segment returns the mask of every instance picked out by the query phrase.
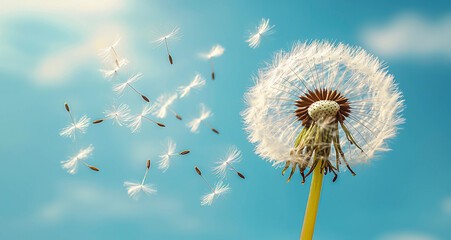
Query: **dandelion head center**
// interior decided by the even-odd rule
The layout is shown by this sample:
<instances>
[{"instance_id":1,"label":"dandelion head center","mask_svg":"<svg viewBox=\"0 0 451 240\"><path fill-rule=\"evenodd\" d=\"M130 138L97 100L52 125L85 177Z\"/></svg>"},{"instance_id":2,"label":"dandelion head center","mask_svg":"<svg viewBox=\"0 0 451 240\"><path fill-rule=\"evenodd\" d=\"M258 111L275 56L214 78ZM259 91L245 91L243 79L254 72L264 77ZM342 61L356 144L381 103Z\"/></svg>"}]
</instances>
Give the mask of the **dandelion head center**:
<instances>
[{"instance_id":1,"label":"dandelion head center","mask_svg":"<svg viewBox=\"0 0 451 240\"><path fill-rule=\"evenodd\" d=\"M315 102L311 105L308 108L308 115L315 121L317 121L323 118L336 116L336 115L340 108L339 104L337 102L328 100L321 100Z\"/></svg>"},{"instance_id":2,"label":"dandelion head center","mask_svg":"<svg viewBox=\"0 0 451 240\"><path fill-rule=\"evenodd\" d=\"M320 89L313 90L308 90L308 92L303 95L299 97L295 104L297 108L294 113L298 121L301 121L303 126L309 127L315 122L325 118L332 119L341 123L348 117L351 111L350 105L348 99L336 90Z\"/></svg>"}]
</instances>

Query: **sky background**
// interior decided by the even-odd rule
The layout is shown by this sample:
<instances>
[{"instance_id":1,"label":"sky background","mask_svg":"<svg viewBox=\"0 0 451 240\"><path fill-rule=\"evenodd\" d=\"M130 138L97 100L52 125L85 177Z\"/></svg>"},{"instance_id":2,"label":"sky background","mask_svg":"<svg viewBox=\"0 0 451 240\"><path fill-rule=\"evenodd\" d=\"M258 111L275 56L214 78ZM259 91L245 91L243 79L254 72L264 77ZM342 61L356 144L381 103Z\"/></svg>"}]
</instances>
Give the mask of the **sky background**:
<instances>
[{"instance_id":1,"label":"sky background","mask_svg":"<svg viewBox=\"0 0 451 240\"><path fill-rule=\"evenodd\" d=\"M357 176L344 172L334 184L330 175L325 178L315 231L315 239L434 240L451 238L451 214L450 161L451 133L448 91L451 87L451 4L446 1L234 1L127 1L123 0L69 1L50 0L42 1L2 0L0 10L0 108L0 239L299 239L309 188L309 181L303 186L297 173L288 185L280 170L274 168L253 153L253 147L247 140L239 113L246 108L242 96L253 83L252 78L279 49L289 50L294 42L317 39L341 42L363 47L383 60L404 94L406 107L404 114L406 121L398 135L389 145L393 149L365 166L354 166ZM162 93L173 93L178 86L189 84L197 71L207 78L207 85L172 106L184 119L180 121L170 115L162 120L167 126L164 130L144 121L140 133L132 134L128 128L106 123L89 127L87 133L75 141L57 135L71 121L63 105L68 101L75 119L87 114L93 120L102 117L103 110L112 104L127 103L135 114L140 112L144 101L128 89L120 99L111 90L112 84L104 79L98 70L104 66L97 54L98 50L114 40L118 35L122 39L118 48L119 53L131 60L127 70L130 74L142 72L145 76L134 85L153 101ZM200 206L200 197L209 190L193 169L197 165L211 184L218 180L210 170L231 144L242 150L243 160L234 166L247 176L245 181L232 174L225 180L233 189L208 207ZM191 149L190 155L174 160L167 173L151 167L148 182L156 185L158 193L150 196L143 195L138 201L129 198L123 186L123 181L140 181L144 173L147 158L155 166L169 136L177 143L177 150ZM81 165L77 174L71 175L61 168L61 162L91 143L95 148L92 157L86 161L102 170L96 173ZM262 18L270 18L270 23L275 25L275 33L263 39L260 48L250 49L244 41ZM198 134L190 133L185 124L200 113L199 103L205 103L215 114L208 122L221 132L218 136L202 125ZM170 30L176 26L181 27L182 39L169 43L175 65L170 65L164 48L157 48L151 42L161 32ZM211 81L209 65L199 54L208 51L216 43L226 48L224 55L214 60L217 80Z\"/></svg>"}]
</instances>

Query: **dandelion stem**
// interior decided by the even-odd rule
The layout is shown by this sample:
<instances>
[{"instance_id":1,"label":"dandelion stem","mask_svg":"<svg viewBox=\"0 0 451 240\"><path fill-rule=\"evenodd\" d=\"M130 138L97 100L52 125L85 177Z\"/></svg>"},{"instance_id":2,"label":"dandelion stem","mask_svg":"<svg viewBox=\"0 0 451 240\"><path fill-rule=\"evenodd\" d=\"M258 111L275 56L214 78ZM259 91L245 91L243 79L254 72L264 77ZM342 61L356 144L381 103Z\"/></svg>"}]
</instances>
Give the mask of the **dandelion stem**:
<instances>
[{"instance_id":1,"label":"dandelion stem","mask_svg":"<svg viewBox=\"0 0 451 240\"><path fill-rule=\"evenodd\" d=\"M323 177L322 168L318 165L314 170L307 204L301 235L300 240L311 240L313 237L314 228L316 219L319 202L322 184Z\"/></svg>"},{"instance_id":2,"label":"dandelion stem","mask_svg":"<svg viewBox=\"0 0 451 240\"><path fill-rule=\"evenodd\" d=\"M147 175L149 168L147 168L144 176L142 181L141 185L143 185L147 176Z\"/></svg>"}]
</instances>

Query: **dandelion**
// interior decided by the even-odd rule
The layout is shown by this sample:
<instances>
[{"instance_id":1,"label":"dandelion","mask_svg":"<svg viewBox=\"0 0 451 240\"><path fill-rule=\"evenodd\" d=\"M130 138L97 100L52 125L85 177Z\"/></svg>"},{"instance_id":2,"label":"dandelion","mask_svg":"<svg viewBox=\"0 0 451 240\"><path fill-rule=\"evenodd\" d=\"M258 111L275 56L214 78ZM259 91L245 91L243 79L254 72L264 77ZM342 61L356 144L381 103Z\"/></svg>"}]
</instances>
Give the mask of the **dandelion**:
<instances>
[{"instance_id":1,"label":"dandelion","mask_svg":"<svg viewBox=\"0 0 451 240\"><path fill-rule=\"evenodd\" d=\"M105 118L96 120L91 123L96 124L97 124L109 119L113 119L113 125L115 122L120 126L121 126L126 123L130 120L130 110L128 105L124 104L121 104L117 107L113 105L111 108L104 111Z\"/></svg>"},{"instance_id":2,"label":"dandelion","mask_svg":"<svg viewBox=\"0 0 451 240\"><path fill-rule=\"evenodd\" d=\"M100 50L99 54L103 59L105 61L112 57L116 66L118 69L121 68L121 61L125 61L122 59L121 60L116 50L117 47L120 41L120 38L117 38L112 44L105 48Z\"/></svg>"},{"instance_id":3,"label":"dandelion","mask_svg":"<svg viewBox=\"0 0 451 240\"><path fill-rule=\"evenodd\" d=\"M126 81L122 83L114 85L113 90L115 92L120 96L128 85L132 90L138 94L147 102L149 102L149 99L134 88L131 84L132 83L137 81L144 75L141 73L139 73L131 77Z\"/></svg>"},{"instance_id":4,"label":"dandelion","mask_svg":"<svg viewBox=\"0 0 451 240\"><path fill-rule=\"evenodd\" d=\"M102 73L103 73L105 79L111 80L113 77L117 77L118 72L121 68L129 63L128 59L124 59L126 58L119 60L117 64L113 69L102 69L98 70Z\"/></svg>"},{"instance_id":5,"label":"dandelion","mask_svg":"<svg viewBox=\"0 0 451 240\"><path fill-rule=\"evenodd\" d=\"M211 75L213 80L215 79L215 76L213 62L212 58L221 56L224 53L225 49L221 46L219 44L214 46L213 46L209 53L205 54L201 54L202 57L209 59L212 73Z\"/></svg>"},{"instance_id":6,"label":"dandelion","mask_svg":"<svg viewBox=\"0 0 451 240\"><path fill-rule=\"evenodd\" d=\"M165 125L161 123L155 121L147 116L148 115L154 110L155 106L156 105L148 104L144 106L144 107L140 114L130 119L130 122L128 126L130 127L133 133L137 132L140 128L142 124L142 120L145 119L150 121L154 123L160 127L165 127Z\"/></svg>"},{"instance_id":7,"label":"dandelion","mask_svg":"<svg viewBox=\"0 0 451 240\"><path fill-rule=\"evenodd\" d=\"M155 189L153 184L144 184L145 181L150 167L150 160L147 160L147 166L146 171L141 183L129 182L128 181L124 182L124 186L126 187L127 191L128 194L130 198L138 199L140 191L141 192L142 191L148 194L152 194L158 191Z\"/></svg>"},{"instance_id":8,"label":"dandelion","mask_svg":"<svg viewBox=\"0 0 451 240\"><path fill-rule=\"evenodd\" d=\"M219 132L214 128L206 122L206 119L213 115L210 110L207 109L204 104L201 104L201 112L200 117L193 120L186 125L190 128L191 132L197 132L198 129L201 123L203 123L208 127L214 132L217 134L219 134Z\"/></svg>"},{"instance_id":9,"label":"dandelion","mask_svg":"<svg viewBox=\"0 0 451 240\"><path fill-rule=\"evenodd\" d=\"M170 104L171 106L177 98L177 94L169 95L171 94L162 94L157 100L157 102L158 110L153 114L160 118L162 118L166 117L167 113L168 110L173 113L176 117L177 119L182 120L182 119L175 111L170 108Z\"/></svg>"},{"instance_id":10,"label":"dandelion","mask_svg":"<svg viewBox=\"0 0 451 240\"><path fill-rule=\"evenodd\" d=\"M195 88L199 88L206 84L205 78L203 78L200 74L196 74L196 75L193 80L189 85L179 87L179 91L180 95L179 98L182 98L188 95L191 90Z\"/></svg>"},{"instance_id":11,"label":"dandelion","mask_svg":"<svg viewBox=\"0 0 451 240\"><path fill-rule=\"evenodd\" d=\"M334 44L326 42L315 41L310 43L297 43L289 53L280 52L275 56L273 65L260 72L255 86L249 90L245 97L249 107L242 113L251 142L256 143L256 153L275 164L286 164L282 173L291 166L292 168L289 180L298 167L303 180L313 172L313 178L302 232L301 239L312 239L313 231L321 188L323 175L332 172L336 181L340 165L345 165L349 172L356 175L349 165L353 163L366 163L379 152L388 150L386 141L395 136L399 125L404 121L400 115L403 107L402 95L394 82L392 75L388 74L380 61L360 48L353 48L343 44ZM304 175L305 168L309 168L308 173Z\"/></svg>"},{"instance_id":12,"label":"dandelion","mask_svg":"<svg viewBox=\"0 0 451 240\"><path fill-rule=\"evenodd\" d=\"M234 146L233 146L228 149L228 150L225 158L217 162L218 166L216 166L213 170L216 175L222 179L226 177L227 169L229 168L237 173L237 175L243 179L245 179L244 175L237 171L232 165L233 163L237 163L241 161L241 151Z\"/></svg>"},{"instance_id":13,"label":"dandelion","mask_svg":"<svg viewBox=\"0 0 451 240\"><path fill-rule=\"evenodd\" d=\"M210 206L215 198L217 198L222 195L231 190L228 184L227 185L223 184L224 183L220 181L216 184L214 190L211 186L202 175L201 171L196 167L195 168L195 169L198 174L208 186L210 189L211 191L212 192L201 197L201 204L202 206L206 205Z\"/></svg>"},{"instance_id":14,"label":"dandelion","mask_svg":"<svg viewBox=\"0 0 451 240\"><path fill-rule=\"evenodd\" d=\"M191 152L187 150L186 150L176 153L175 151L176 147L176 143L171 139L168 139L168 143L167 150L165 154L160 155L159 168L160 169L162 169L164 173L169 167L170 165L170 160L172 156L176 156L185 155Z\"/></svg>"},{"instance_id":15,"label":"dandelion","mask_svg":"<svg viewBox=\"0 0 451 240\"><path fill-rule=\"evenodd\" d=\"M154 41L156 43L160 46L164 43L166 47L169 60L170 64L173 64L173 60L172 57L169 52L168 43L167 44L168 39L177 40L181 38L181 34L179 32L180 28L179 27L175 27L170 33L163 36L162 36Z\"/></svg>"},{"instance_id":16,"label":"dandelion","mask_svg":"<svg viewBox=\"0 0 451 240\"><path fill-rule=\"evenodd\" d=\"M82 116L79 120L80 121L75 121L70 111L69 105L65 102L65 108L67 112L68 112L72 122L65 128L61 130L62 131L58 134L61 136L68 137L73 137L75 140L76 134L76 132L85 133L88 126L89 126L90 118L89 118L85 115Z\"/></svg>"},{"instance_id":17,"label":"dandelion","mask_svg":"<svg viewBox=\"0 0 451 240\"><path fill-rule=\"evenodd\" d=\"M261 19L260 25L256 28L256 32L250 34L249 39L245 41L249 43L249 47L254 48L258 47L261 41L261 37L265 35L269 35L273 33L275 31L271 30L274 28L274 25L270 26L269 23L269 19L263 19L265 18Z\"/></svg>"},{"instance_id":18,"label":"dandelion","mask_svg":"<svg viewBox=\"0 0 451 240\"><path fill-rule=\"evenodd\" d=\"M93 166L88 165L84 160L85 159L92 155L92 152L95 148L91 145L88 147L80 150L78 154L72 157L65 161L61 161L63 169L67 169L68 173L73 174L75 174L78 168L78 166L80 162L84 164L92 170L97 171L99 171L99 169Z\"/></svg>"}]
</instances>

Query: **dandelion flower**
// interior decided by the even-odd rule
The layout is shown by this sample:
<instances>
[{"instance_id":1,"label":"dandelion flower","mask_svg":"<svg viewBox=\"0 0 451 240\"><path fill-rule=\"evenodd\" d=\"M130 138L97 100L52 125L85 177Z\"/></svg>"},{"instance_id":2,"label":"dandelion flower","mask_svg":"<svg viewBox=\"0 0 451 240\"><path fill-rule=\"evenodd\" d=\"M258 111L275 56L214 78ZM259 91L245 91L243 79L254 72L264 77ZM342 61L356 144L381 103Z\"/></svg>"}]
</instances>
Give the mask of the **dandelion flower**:
<instances>
[{"instance_id":1,"label":"dandelion flower","mask_svg":"<svg viewBox=\"0 0 451 240\"><path fill-rule=\"evenodd\" d=\"M213 170L216 175L222 179L226 177L227 169L229 168L237 173L237 175L243 179L245 179L244 175L237 171L232 165L233 163L237 163L241 161L241 151L234 146L233 146L229 148L227 152L226 157L217 162L218 166L216 166Z\"/></svg>"},{"instance_id":2,"label":"dandelion flower","mask_svg":"<svg viewBox=\"0 0 451 240\"><path fill-rule=\"evenodd\" d=\"M100 50L99 55L102 57L104 61L106 61L110 58L112 58L113 59L115 64L118 69L121 68L121 61L125 61L122 59L121 60L116 50L117 47L121 39L119 38L117 38L112 44L107 47Z\"/></svg>"},{"instance_id":3,"label":"dandelion flower","mask_svg":"<svg viewBox=\"0 0 451 240\"><path fill-rule=\"evenodd\" d=\"M177 94L171 94L173 95L167 94L162 94L157 100L157 104L158 110L153 114L160 118L162 118L166 117L167 113L168 110L173 113L176 117L177 119L182 120L182 118L172 109L170 107L178 97Z\"/></svg>"},{"instance_id":4,"label":"dandelion flower","mask_svg":"<svg viewBox=\"0 0 451 240\"><path fill-rule=\"evenodd\" d=\"M256 145L256 153L275 164L285 164L282 174L291 165L292 169L289 180L298 166L304 183L306 177L313 172L313 177L301 239L312 239L323 174L333 172L335 181L341 165L345 165L350 172L355 175L349 164L366 163L379 152L388 150L386 141L395 136L399 125L404 121L400 115L403 108L402 95L394 82L393 78L379 60L360 48L355 48L342 44L315 41L310 43L297 43L289 53L280 52L276 55L273 63L259 73L255 86L251 88L245 96L249 108L242 113L249 136L249 140ZM305 168L309 168L308 173L304 175Z\"/></svg>"},{"instance_id":5,"label":"dandelion flower","mask_svg":"<svg viewBox=\"0 0 451 240\"><path fill-rule=\"evenodd\" d=\"M170 39L175 40L177 40L181 38L180 29L179 27L175 27L169 34L166 34L160 37L154 41L159 46L163 45L163 43L164 43L166 47L169 60L170 64L173 64L173 60L171 55L170 55L167 41Z\"/></svg>"},{"instance_id":6,"label":"dandelion flower","mask_svg":"<svg viewBox=\"0 0 451 240\"><path fill-rule=\"evenodd\" d=\"M170 161L172 156L185 155L191 152L187 150L177 153L175 151L176 147L176 143L171 139L168 139L168 143L167 150L165 154L160 155L159 168L160 169L162 169L164 173L170 166Z\"/></svg>"},{"instance_id":7,"label":"dandelion flower","mask_svg":"<svg viewBox=\"0 0 451 240\"><path fill-rule=\"evenodd\" d=\"M225 50L222 46L218 45L213 46L209 53L205 54L201 54L201 56L207 59L209 59L212 73L211 75L213 80L215 79L215 76L213 62L212 58L222 56Z\"/></svg>"},{"instance_id":8,"label":"dandelion flower","mask_svg":"<svg viewBox=\"0 0 451 240\"><path fill-rule=\"evenodd\" d=\"M126 58L119 60L118 62L113 69L102 69L98 70L102 73L103 73L104 77L105 78L109 80L110 80L114 77L116 77L118 72L121 68L129 63L128 59L124 59Z\"/></svg>"},{"instance_id":9,"label":"dandelion flower","mask_svg":"<svg viewBox=\"0 0 451 240\"><path fill-rule=\"evenodd\" d=\"M70 111L70 109L67 103L65 103L65 108L66 110L69 114L72 122L59 133L60 136L69 137L73 137L75 140L76 134L76 132L85 133L88 126L89 126L90 118L89 118L85 115L82 116L79 120L80 121L75 121Z\"/></svg>"},{"instance_id":10,"label":"dandelion flower","mask_svg":"<svg viewBox=\"0 0 451 240\"><path fill-rule=\"evenodd\" d=\"M142 124L142 120L145 119L150 121L156 124L161 127L165 127L165 125L161 123L155 121L147 116L148 115L155 109L155 105L150 104L146 104L140 114L130 119L130 123L129 123L128 127L130 127L133 133L137 132L140 128Z\"/></svg>"},{"instance_id":11,"label":"dandelion flower","mask_svg":"<svg viewBox=\"0 0 451 240\"><path fill-rule=\"evenodd\" d=\"M105 117L104 119L100 119L93 121L93 124L97 124L103 122L104 120L113 119L113 125L115 122L120 126L121 126L126 123L130 120L130 110L128 105L126 104L121 104L117 107L113 105L111 108L104 111Z\"/></svg>"},{"instance_id":12,"label":"dandelion flower","mask_svg":"<svg viewBox=\"0 0 451 240\"><path fill-rule=\"evenodd\" d=\"M124 91L127 86L129 86L132 90L138 94L147 102L149 102L149 99L134 88L131 84L139 80L143 75L142 73L139 73L131 77L126 81L122 83L114 85L113 90L115 92L119 95L121 95Z\"/></svg>"},{"instance_id":13,"label":"dandelion flower","mask_svg":"<svg viewBox=\"0 0 451 240\"><path fill-rule=\"evenodd\" d=\"M78 166L80 162L84 164L90 168L90 169L95 171L99 171L99 169L95 167L89 165L83 160L85 159L92 155L92 152L95 148L91 145L88 147L80 150L78 154L72 157L65 161L61 161L63 170L64 169L68 169L66 170L71 174L75 174L78 168Z\"/></svg>"},{"instance_id":14,"label":"dandelion flower","mask_svg":"<svg viewBox=\"0 0 451 240\"><path fill-rule=\"evenodd\" d=\"M202 175L201 171L196 167L195 168L195 169L198 174L208 186L210 188L211 192L201 197L201 204L202 206L206 205L210 206L215 198L217 198L231 190L228 184L226 185L221 181L220 181L216 184L214 190L211 186Z\"/></svg>"},{"instance_id":15,"label":"dandelion flower","mask_svg":"<svg viewBox=\"0 0 451 240\"><path fill-rule=\"evenodd\" d=\"M245 41L249 43L249 47L254 48L258 47L261 41L261 37L265 35L269 35L273 33L274 24L273 26L269 25L269 19L264 19L264 17L261 21L260 25L256 28L256 32L250 34L249 39Z\"/></svg>"},{"instance_id":16,"label":"dandelion flower","mask_svg":"<svg viewBox=\"0 0 451 240\"><path fill-rule=\"evenodd\" d=\"M205 78L203 78L200 74L196 74L196 75L193 80L189 85L179 87L179 91L180 95L179 98L182 98L188 95L191 90L195 88L199 88L206 84Z\"/></svg>"},{"instance_id":17,"label":"dandelion flower","mask_svg":"<svg viewBox=\"0 0 451 240\"><path fill-rule=\"evenodd\" d=\"M210 110L207 109L204 104L200 104L201 106L201 112L200 117L193 120L186 125L190 128L191 132L197 132L199 127L202 122L214 132L218 134L219 134L219 132L206 122L206 119L213 115Z\"/></svg>"},{"instance_id":18,"label":"dandelion flower","mask_svg":"<svg viewBox=\"0 0 451 240\"><path fill-rule=\"evenodd\" d=\"M157 192L153 184L144 184L145 181L150 167L150 160L148 160L147 163L147 168L145 174L141 183L129 182L128 181L124 182L124 185L130 198L138 199L139 195L141 191L145 193L150 194Z\"/></svg>"}]
</instances>

